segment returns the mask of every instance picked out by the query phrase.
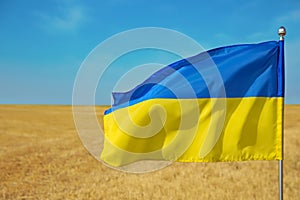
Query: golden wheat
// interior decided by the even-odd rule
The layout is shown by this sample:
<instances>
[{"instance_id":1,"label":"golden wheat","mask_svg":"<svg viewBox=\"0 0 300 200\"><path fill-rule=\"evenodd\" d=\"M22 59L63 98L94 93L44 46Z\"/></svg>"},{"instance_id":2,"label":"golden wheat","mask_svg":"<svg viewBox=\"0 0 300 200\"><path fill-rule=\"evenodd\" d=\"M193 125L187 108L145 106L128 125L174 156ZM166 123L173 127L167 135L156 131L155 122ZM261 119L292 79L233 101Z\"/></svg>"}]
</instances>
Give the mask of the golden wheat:
<instances>
[{"instance_id":1,"label":"golden wheat","mask_svg":"<svg viewBox=\"0 0 300 200\"><path fill-rule=\"evenodd\" d=\"M76 131L73 120L71 106L43 106L21 105L0 105L0 199L110 199L208 199L277 199L278 193L278 177L277 172L278 162L257 161L226 163L175 163L170 166L158 171L144 174L130 174L113 170L104 166L90 155L82 145ZM284 190L284 199L296 199L300 197L300 106L287 105L285 112L285 131ZM103 107L97 107L99 122L102 123L102 117Z\"/></svg>"}]
</instances>

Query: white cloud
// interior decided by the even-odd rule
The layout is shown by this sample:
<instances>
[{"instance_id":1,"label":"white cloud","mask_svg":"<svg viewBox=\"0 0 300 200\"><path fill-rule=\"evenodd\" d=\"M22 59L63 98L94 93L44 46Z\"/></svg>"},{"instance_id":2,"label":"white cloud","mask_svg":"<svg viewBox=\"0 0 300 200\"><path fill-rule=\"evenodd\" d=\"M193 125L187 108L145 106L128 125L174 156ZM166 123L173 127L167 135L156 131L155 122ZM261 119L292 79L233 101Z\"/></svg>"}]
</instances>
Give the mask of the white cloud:
<instances>
[{"instance_id":1,"label":"white cloud","mask_svg":"<svg viewBox=\"0 0 300 200\"><path fill-rule=\"evenodd\" d=\"M234 43L235 43L236 40L234 36L229 34L230 33L219 32L212 35L212 36L216 42L216 43L212 45L217 46L223 46L230 45Z\"/></svg>"},{"instance_id":2,"label":"white cloud","mask_svg":"<svg viewBox=\"0 0 300 200\"><path fill-rule=\"evenodd\" d=\"M292 21L293 22L298 22L300 19L300 9L298 10L294 10L288 13L277 18L277 21L282 23L284 22L288 22Z\"/></svg>"},{"instance_id":3,"label":"white cloud","mask_svg":"<svg viewBox=\"0 0 300 200\"><path fill-rule=\"evenodd\" d=\"M74 5L66 3L61 6L55 8L57 9L47 12L49 13L40 13L38 14L41 19L41 23L40 26L45 30L48 32L55 32L60 31L71 32L75 32L81 28L87 20L88 19L87 14L87 8L80 5Z\"/></svg>"},{"instance_id":4,"label":"white cloud","mask_svg":"<svg viewBox=\"0 0 300 200\"><path fill-rule=\"evenodd\" d=\"M300 41L299 39L291 41L287 38L285 42L285 56L286 64L285 68L286 72L286 102L289 103L295 103L299 104L300 102L300 86L299 88L300 82L299 76L300 72L300 57L298 56L300 47Z\"/></svg>"}]
</instances>

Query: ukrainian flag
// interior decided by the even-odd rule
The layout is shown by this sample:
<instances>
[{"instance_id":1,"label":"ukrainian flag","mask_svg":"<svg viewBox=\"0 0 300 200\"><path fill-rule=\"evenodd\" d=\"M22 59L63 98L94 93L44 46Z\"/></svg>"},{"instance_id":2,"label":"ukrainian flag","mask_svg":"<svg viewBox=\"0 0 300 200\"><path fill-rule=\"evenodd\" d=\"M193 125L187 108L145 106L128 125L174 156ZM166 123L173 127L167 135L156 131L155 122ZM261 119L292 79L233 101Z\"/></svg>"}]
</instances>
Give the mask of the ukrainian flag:
<instances>
[{"instance_id":1,"label":"ukrainian flag","mask_svg":"<svg viewBox=\"0 0 300 200\"><path fill-rule=\"evenodd\" d=\"M114 103L111 108L105 111L104 118L104 146L100 159L112 166L120 166L141 160L166 160L184 162L206 162L256 160L282 160L283 156L282 147L284 88L284 68L283 41L271 41L257 44L248 44L228 46L214 49L174 63L167 66L156 72L141 84L126 93L113 93Z\"/></svg>"}]
</instances>

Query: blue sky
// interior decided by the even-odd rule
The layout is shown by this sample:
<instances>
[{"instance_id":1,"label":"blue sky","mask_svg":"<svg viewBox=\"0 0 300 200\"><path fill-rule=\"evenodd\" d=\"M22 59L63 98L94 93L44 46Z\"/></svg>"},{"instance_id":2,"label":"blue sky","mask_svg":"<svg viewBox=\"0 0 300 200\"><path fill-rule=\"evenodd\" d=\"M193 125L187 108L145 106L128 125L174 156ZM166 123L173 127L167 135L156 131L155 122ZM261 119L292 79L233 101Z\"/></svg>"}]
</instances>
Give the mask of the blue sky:
<instances>
[{"instance_id":1,"label":"blue sky","mask_svg":"<svg viewBox=\"0 0 300 200\"><path fill-rule=\"evenodd\" d=\"M217 1L213 0L209 1L145 0L125 0L95 1L57 0L49 1L29 0L25 1L19 0L0 0L0 104L71 104L74 80L81 64L90 52L94 48L101 42L117 33L130 29L144 27L162 27L176 30L193 38L207 50L215 47L240 43L255 43L268 40L278 40L277 31L278 27L283 25L287 28L286 45L286 103L300 104L300 58L299 54L300 44L300 1L262 1L258 0L250 1ZM104 93L100 93L96 98L96 104L109 104L110 93L109 89ZM151 63L151 59L144 55L146 61ZM177 58L169 54L171 60ZM123 66L118 61L119 67Z\"/></svg>"}]
</instances>

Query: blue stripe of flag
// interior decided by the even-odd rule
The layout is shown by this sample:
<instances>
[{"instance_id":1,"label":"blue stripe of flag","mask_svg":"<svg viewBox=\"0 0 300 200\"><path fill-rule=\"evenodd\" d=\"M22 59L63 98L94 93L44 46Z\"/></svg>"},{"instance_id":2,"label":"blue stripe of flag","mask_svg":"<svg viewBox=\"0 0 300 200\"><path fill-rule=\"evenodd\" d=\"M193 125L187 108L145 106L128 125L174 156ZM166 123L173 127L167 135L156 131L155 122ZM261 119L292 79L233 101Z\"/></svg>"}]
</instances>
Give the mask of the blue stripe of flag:
<instances>
[{"instance_id":1,"label":"blue stripe of flag","mask_svg":"<svg viewBox=\"0 0 300 200\"><path fill-rule=\"evenodd\" d=\"M279 50L282 41L271 41L257 44L247 44L222 47L210 50L189 58L180 60L163 68L152 75L141 84L129 91L124 93L113 93L114 103L111 109L108 110L104 113L107 114L117 109L138 103L146 100L158 98L174 98L179 99L202 98L231 98L254 97L282 97L284 93L283 88L283 79L277 77L283 77L283 65L281 65Z\"/></svg>"}]
</instances>

